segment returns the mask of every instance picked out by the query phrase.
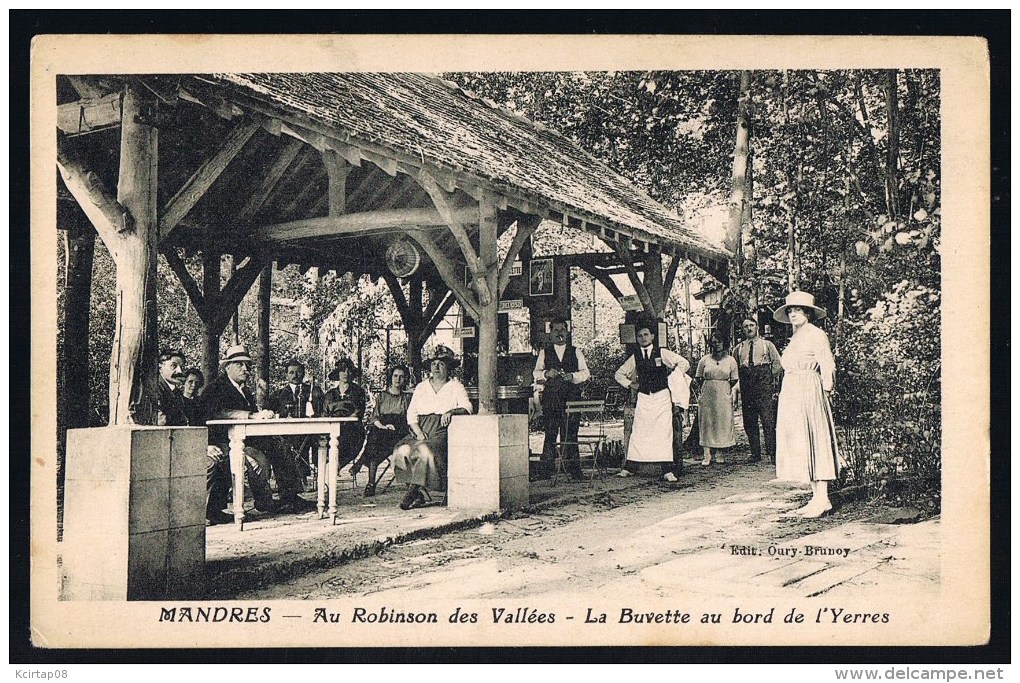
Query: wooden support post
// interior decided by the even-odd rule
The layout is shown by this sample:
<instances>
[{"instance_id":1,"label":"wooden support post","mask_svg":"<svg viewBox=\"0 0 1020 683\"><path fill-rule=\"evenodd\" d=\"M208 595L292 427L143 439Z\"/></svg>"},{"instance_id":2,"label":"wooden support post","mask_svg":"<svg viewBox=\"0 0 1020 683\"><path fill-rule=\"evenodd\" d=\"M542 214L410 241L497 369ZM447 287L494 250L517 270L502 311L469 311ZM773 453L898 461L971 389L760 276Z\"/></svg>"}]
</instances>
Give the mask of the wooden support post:
<instances>
[{"instance_id":1,"label":"wooden support post","mask_svg":"<svg viewBox=\"0 0 1020 683\"><path fill-rule=\"evenodd\" d=\"M271 311L272 269L272 262L260 272L259 295L258 299L259 305L258 330L259 364L259 377L268 386L270 378L270 333Z\"/></svg>"},{"instance_id":2,"label":"wooden support post","mask_svg":"<svg viewBox=\"0 0 1020 683\"><path fill-rule=\"evenodd\" d=\"M603 240L614 250L625 269L646 313L655 315L655 307L643 282L634 264L633 256L628 248L620 242Z\"/></svg>"},{"instance_id":3,"label":"wooden support post","mask_svg":"<svg viewBox=\"0 0 1020 683\"><path fill-rule=\"evenodd\" d=\"M540 216L528 215L518 219L516 233L504 261L499 269L498 284L500 296L504 292L510 278L510 272L514 262L526 242L533 234L542 220Z\"/></svg>"},{"instance_id":4,"label":"wooden support post","mask_svg":"<svg viewBox=\"0 0 1020 683\"><path fill-rule=\"evenodd\" d=\"M240 343L239 334L239 323L238 308L233 306L229 324L231 335L231 344L235 345ZM236 273L236 264L235 257L231 254L227 269L227 279L229 283ZM221 298L220 303L226 304Z\"/></svg>"},{"instance_id":5,"label":"wooden support post","mask_svg":"<svg viewBox=\"0 0 1020 683\"><path fill-rule=\"evenodd\" d=\"M62 389L58 397L62 410L64 428L58 433L63 440L66 429L89 427L89 358L90 304L95 241L96 235L83 212L74 209L72 223L65 232L66 283L63 318L63 352L60 359L60 369L62 376Z\"/></svg>"},{"instance_id":6,"label":"wooden support post","mask_svg":"<svg viewBox=\"0 0 1020 683\"><path fill-rule=\"evenodd\" d=\"M158 346L156 296L156 274L159 232L157 214L157 179L158 129L141 122L142 94L131 84L125 91L121 132L118 201L133 217L134 233L120 241L117 260L117 311L110 372L110 423L115 425L132 423L154 424L158 397L157 372Z\"/></svg>"},{"instance_id":7,"label":"wooden support post","mask_svg":"<svg viewBox=\"0 0 1020 683\"><path fill-rule=\"evenodd\" d=\"M202 346L202 369L208 383L218 374L220 335L222 328L216 326L214 321L202 314L203 325ZM203 252L203 293L208 306L217 306L220 294L221 264L221 258L220 254L207 251Z\"/></svg>"},{"instance_id":8,"label":"wooden support post","mask_svg":"<svg viewBox=\"0 0 1020 683\"><path fill-rule=\"evenodd\" d=\"M351 169L351 165L335 151L327 149L322 152L323 162L328 176L328 215L333 216L338 216L346 213L346 179Z\"/></svg>"},{"instance_id":9,"label":"wooden support post","mask_svg":"<svg viewBox=\"0 0 1020 683\"><path fill-rule=\"evenodd\" d=\"M498 301L498 297L493 297L488 302L479 302L479 346L478 369L479 414L497 414L496 392L497 386ZM493 198L485 194L479 204L479 251L480 261L485 264L495 264L498 260L497 229L498 214ZM489 292L496 292L498 285L498 268L488 268L485 274L485 286Z\"/></svg>"},{"instance_id":10,"label":"wooden support post","mask_svg":"<svg viewBox=\"0 0 1020 683\"><path fill-rule=\"evenodd\" d=\"M661 252L656 248L651 250L643 257L642 268L643 273L642 282L652 306L650 313L657 318L661 316L665 308L666 293L664 289Z\"/></svg>"}]
</instances>

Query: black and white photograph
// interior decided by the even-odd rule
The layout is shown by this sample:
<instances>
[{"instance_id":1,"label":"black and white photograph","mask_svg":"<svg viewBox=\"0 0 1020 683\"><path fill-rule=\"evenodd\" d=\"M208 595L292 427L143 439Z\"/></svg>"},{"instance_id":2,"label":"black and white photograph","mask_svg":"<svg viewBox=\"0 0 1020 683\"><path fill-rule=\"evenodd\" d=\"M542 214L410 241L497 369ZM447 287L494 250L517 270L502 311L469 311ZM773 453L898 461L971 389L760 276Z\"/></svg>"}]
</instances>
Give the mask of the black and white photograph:
<instances>
[{"instance_id":1,"label":"black and white photograph","mask_svg":"<svg viewBox=\"0 0 1020 683\"><path fill-rule=\"evenodd\" d=\"M988 126L987 56L976 38L394 36L40 36L32 56L33 366L44 378L33 385L32 627L42 647L294 647L665 645L979 645L988 633Z\"/></svg>"}]
</instances>

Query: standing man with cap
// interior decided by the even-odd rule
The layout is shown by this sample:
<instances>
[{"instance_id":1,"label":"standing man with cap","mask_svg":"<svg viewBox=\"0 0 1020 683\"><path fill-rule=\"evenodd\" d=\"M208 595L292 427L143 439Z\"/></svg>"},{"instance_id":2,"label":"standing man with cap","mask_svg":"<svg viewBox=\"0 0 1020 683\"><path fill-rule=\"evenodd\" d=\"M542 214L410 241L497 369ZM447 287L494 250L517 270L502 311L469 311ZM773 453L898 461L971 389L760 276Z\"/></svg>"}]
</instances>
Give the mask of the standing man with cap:
<instances>
[{"instance_id":1,"label":"standing man with cap","mask_svg":"<svg viewBox=\"0 0 1020 683\"><path fill-rule=\"evenodd\" d=\"M184 368L186 361L184 354L178 350L163 350L159 357L159 404L157 418L157 425L162 426L189 426L190 423L186 411L181 386L185 377Z\"/></svg>"},{"instance_id":2,"label":"standing man with cap","mask_svg":"<svg viewBox=\"0 0 1020 683\"><path fill-rule=\"evenodd\" d=\"M781 356L771 341L759 337L757 322L749 318L742 321L741 328L745 341L739 343L733 350L738 366L743 424L751 450L750 463L761 462L763 449L759 432L759 420L765 440L764 454L767 462L774 462L776 450L776 415L775 406L782 369Z\"/></svg>"},{"instance_id":3,"label":"standing man with cap","mask_svg":"<svg viewBox=\"0 0 1020 683\"><path fill-rule=\"evenodd\" d=\"M541 397L542 412L544 416L544 440L540 463L539 479L552 478L555 456L555 446L558 437L563 441L576 443L579 429L579 415L566 413L566 402L580 400L581 384L591 377L584 355L581 350L567 343L568 324L566 318L554 318L550 324L551 344L547 344L539 353L534 371L534 380ZM563 456L567 462L567 474L574 478L581 478L577 447L572 446L565 449Z\"/></svg>"}]
</instances>

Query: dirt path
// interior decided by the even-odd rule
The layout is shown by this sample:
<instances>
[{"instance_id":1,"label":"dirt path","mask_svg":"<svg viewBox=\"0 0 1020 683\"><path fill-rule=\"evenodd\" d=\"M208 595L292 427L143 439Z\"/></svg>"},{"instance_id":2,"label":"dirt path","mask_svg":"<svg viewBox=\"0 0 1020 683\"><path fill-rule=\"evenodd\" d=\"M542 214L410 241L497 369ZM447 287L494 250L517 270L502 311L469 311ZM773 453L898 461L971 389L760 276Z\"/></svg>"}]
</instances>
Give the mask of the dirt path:
<instances>
[{"instance_id":1,"label":"dirt path","mask_svg":"<svg viewBox=\"0 0 1020 683\"><path fill-rule=\"evenodd\" d=\"M869 514L860 506L849 505L820 520L805 520L780 514L806 500L807 492L770 482L775 473L767 464L745 465L746 454L731 452L728 464L703 468L692 462L680 483L672 486L650 478L640 485L601 496L590 502L576 502L529 514L520 514L475 528L389 546L376 555L265 587L237 594L237 599L324 599L355 595L401 596L426 590L435 598L494 598L502 596L525 597L558 594L611 594L617 586L633 584L642 570L667 564L678 556L740 543L753 543L763 548L841 525ZM704 518L689 519L704 512Z\"/></svg>"}]
</instances>

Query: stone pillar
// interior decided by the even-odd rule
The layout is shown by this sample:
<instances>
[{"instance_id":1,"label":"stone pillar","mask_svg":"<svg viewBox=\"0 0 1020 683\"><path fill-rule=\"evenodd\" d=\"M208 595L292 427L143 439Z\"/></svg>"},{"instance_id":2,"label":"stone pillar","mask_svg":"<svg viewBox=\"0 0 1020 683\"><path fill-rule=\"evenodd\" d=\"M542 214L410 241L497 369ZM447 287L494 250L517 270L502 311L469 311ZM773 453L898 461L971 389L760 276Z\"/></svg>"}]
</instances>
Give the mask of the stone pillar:
<instances>
[{"instance_id":1,"label":"stone pillar","mask_svg":"<svg viewBox=\"0 0 1020 683\"><path fill-rule=\"evenodd\" d=\"M526 415L489 415L454 416L449 431L447 507L451 510L466 511L481 514L520 508L529 504L529 472L528 419Z\"/></svg>"},{"instance_id":2,"label":"stone pillar","mask_svg":"<svg viewBox=\"0 0 1020 683\"><path fill-rule=\"evenodd\" d=\"M63 570L62 598L70 600L144 600L193 599L202 596L204 584L205 540L206 456L207 430L203 427L151 427L125 425L68 431L63 544L60 551Z\"/></svg>"}]
</instances>

